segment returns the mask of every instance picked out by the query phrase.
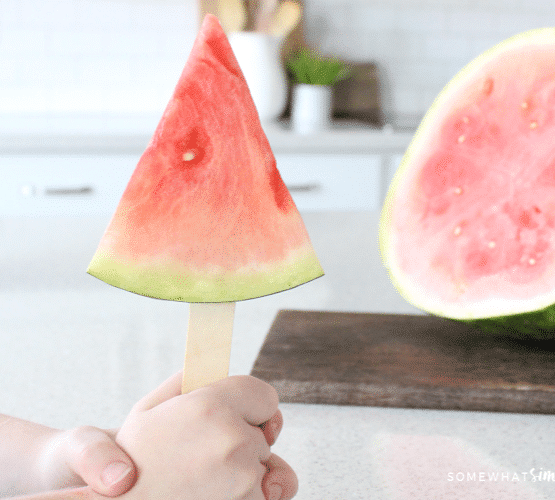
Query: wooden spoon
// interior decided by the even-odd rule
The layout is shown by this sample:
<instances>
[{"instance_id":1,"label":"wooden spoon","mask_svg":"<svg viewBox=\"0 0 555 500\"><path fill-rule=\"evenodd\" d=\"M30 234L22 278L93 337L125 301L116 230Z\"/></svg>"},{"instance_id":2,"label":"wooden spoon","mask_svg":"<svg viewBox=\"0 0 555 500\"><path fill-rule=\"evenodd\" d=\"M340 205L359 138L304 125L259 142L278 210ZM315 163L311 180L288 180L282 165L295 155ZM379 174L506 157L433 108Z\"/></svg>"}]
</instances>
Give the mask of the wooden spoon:
<instances>
[{"instance_id":1,"label":"wooden spoon","mask_svg":"<svg viewBox=\"0 0 555 500\"><path fill-rule=\"evenodd\" d=\"M274 36L281 37L286 37L295 27L298 23L301 17L302 11L300 4L292 0L286 0L280 4L271 20L269 27L269 33Z\"/></svg>"},{"instance_id":2,"label":"wooden spoon","mask_svg":"<svg viewBox=\"0 0 555 500\"><path fill-rule=\"evenodd\" d=\"M257 12L257 17L255 23L255 30L259 32L267 33L273 16L277 6L278 0L262 0L261 6L259 8Z\"/></svg>"},{"instance_id":3,"label":"wooden spoon","mask_svg":"<svg viewBox=\"0 0 555 500\"><path fill-rule=\"evenodd\" d=\"M246 23L246 12L242 0L218 0L217 9L217 15L224 30L227 33L242 31Z\"/></svg>"}]
</instances>

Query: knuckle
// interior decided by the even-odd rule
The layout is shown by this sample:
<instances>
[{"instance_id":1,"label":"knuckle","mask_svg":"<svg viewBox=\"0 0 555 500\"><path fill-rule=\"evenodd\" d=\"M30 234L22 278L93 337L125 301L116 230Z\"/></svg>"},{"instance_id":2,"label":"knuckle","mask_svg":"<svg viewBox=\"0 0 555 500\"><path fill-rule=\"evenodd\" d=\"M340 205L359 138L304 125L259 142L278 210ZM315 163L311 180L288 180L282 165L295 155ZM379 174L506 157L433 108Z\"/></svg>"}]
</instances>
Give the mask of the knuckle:
<instances>
[{"instance_id":1,"label":"knuckle","mask_svg":"<svg viewBox=\"0 0 555 500\"><path fill-rule=\"evenodd\" d=\"M266 382L250 375L239 375L237 376L230 377L237 385L242 387L254 394L258 400L277 407L279 402L279 397L277 391L273 386Z\"/></svg>"},{"instance_id":2,"label":"knuckle","mask_svg":"<svg viewBox=\"0 0 555 500\"><path fill-rule=\"evenodd\" d=\"M97 446L102 440L103 433L98 428L90 426L80 426L70 430L68 436L68 441L70 444L73 452L79 454L85 454L90 452L93 447Z\"/></svg>"},{"instance_id":3,"label":"knuckle","mask_svg":"<svg viewBox=\"0 0 555 500\"><path fill-rule=\"evenodd\" d=\"M80 427L76 427L73 431L73 444L74 452L79 455L86 456L91 455L104 441L102 432L95 427L87 426Z\"/></svg>"},{"instance_id":4,"label":"knuckle","mask_svg":"<svg viewBox=\"0 0 555 500\"><path fill-rule=\"evenodd\" d=\"M263 478L266 472L266 467L259 462L257 464L253 464L253 466L248 468L244 473L244 481L250 490L251 489L261 486Z\"/></svg>"},{"instance_id":5,"label":"knuckle","mask_svg":"<svg viewBox=\"0 0 555 500\"><path fill-rule=\"evenodd\" d=\"M223 410L223 405L207 391L204 393L200 393L190 399L188 409L191 413L190 414L194 419L207 420L211 421L220 416L220 414Z\"/></svg>"},{"instance_id":6,"label":"knuckle","mask_svg":"<svg viewBox=\"0 0 555 500\"><path fill-rule=\"evenodd\" d=\"M68 430L65 439L65 447L68 458L67 461L73 470L82 476L87 473L92 466L99 455L101 449L105 444L107 437L103 437L102 432L97 428L89 426L82 426Z\"/></svg>"},{"instance_id":7,"label":"knuckle","mask_svg":"<svg viewBox=\"0 0 555 500\"><path fill-rule=\"evenodd\" d=\"M236 467L233 471L233 479L232 481L234 486L232 494L233 498L251 498L254 491L261 491L262 482L266 469L260 462L249 467L245 466L240 468Z\"/></svg>"},{"instance_id":8,"label":"knuckle","mask_svg":"<svg viewBox=\"0 0 555 500\"><path fill-rule=\"evenodd\" d=\"M66 437L66 448L70 456L70 460L79 470L87 470L102 458L107 458L119 456L120 451L116 444L105 432L98 428L91 426L82 426L71 429Z\"/></svg>"},{"instance_id":9,"label":"knuckle","mask_svg":"<svg viewBox=\"0 0 555 500\"><path fill-rule=\"evenodd\" d=\"M277 406L279 402L279 397L277 391L273 386L266 382L251 376L247 376L254 390L259 393L261 398Z\"/></svg>"},{"instance_id":10,"label":"knuckle","mask_svg":"<svg viewBox=\"0 0 555 500\"><path fill-rule=\"evenodd\" d=\"M220 459L224 461L233 461L235 455L239 454L242 449L247 445L246 440L244 435L236 430L227 426L222 426L215 440L220 443L218 454Z\"/></svg>"}]
</instances>

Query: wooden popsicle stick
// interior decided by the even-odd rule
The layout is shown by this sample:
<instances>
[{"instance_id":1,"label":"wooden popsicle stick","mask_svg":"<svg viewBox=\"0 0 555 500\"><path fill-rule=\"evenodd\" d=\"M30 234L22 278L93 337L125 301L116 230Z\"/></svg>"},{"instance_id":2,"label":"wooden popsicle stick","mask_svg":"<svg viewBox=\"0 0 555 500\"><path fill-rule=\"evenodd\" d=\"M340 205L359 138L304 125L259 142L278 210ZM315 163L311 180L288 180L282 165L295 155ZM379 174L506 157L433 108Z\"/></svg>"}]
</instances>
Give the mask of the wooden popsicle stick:
<instances>
[{"instance_id":1,"label":"wooden popsicle stick","mask_svg":"<svg viewBox=\"0 0 555 500\"><path fill-rule=\"evenodd\" d=\"M184 394L205 386L222 379L228 376L235 307L235 302L228 302L224 303L190 303L189 320L183 373L182 392Z\"/></svg>"}]
</instances>

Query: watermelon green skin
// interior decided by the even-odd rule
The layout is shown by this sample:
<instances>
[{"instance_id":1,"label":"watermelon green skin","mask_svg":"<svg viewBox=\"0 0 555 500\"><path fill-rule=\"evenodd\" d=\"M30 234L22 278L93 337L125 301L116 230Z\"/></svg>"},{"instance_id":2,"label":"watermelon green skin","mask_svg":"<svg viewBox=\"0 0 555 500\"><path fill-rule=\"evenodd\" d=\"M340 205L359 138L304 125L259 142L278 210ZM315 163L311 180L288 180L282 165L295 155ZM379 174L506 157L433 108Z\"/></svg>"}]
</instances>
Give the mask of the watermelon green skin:
<instances>
[{"instance_id":1,"label":"watermelon green skin","mask_svg":"<svg viewBox=\"0 0 555 500\"><path fill-rule=\"evenodd\" d=\"M519 314L471 320L465 322L478 328L484 332L489 334L508 335L525 339L529 338L540 339L552 339L555 334L554 328L555 322L555 303L539 311L527 312Z\"/></svg>"},{"instance_id":2,"label":"watermelon green skin","mask_svg":"<svg viewBox=\"0 0 555 500\"><path fill-rule=\"evenodd\" d=\"M555 28L544 28L520 34L490 49L468 65L445 87L426 114L405 154L388 192L380 220L380 245L383 259L392 281L408 302L432 314L470 322L488 332L540 337L553 336L555 327Z\"/></svg>"},{"instance_id":3,"label":"watermelon green skin","mask_svg":"<svg viewBox=\"0 0 555 500\"><path fill-rule=\"evenodd\" d=\"M287 290L324 275L300 215L276 167L276 162L264 132L245 80L226 37L217 19L208 14L202 25L189 58L154 135L139 161L87 271L91 275L119 288L155 298L192 302L234 302Z\"/></svg>"}]
</instances>

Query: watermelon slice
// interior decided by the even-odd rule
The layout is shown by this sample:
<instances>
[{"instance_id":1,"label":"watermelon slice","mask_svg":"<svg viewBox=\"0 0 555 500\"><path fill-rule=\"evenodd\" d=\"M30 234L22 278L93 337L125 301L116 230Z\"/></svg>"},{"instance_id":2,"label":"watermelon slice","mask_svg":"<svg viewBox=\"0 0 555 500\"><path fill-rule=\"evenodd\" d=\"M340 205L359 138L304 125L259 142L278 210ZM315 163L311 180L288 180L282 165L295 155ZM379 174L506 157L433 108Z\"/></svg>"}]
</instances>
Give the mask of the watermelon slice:
<instances>
[{"instance_id":1,"label":"watermelon slice","mask_svg":"<svg viewBox=\"0 0 555 500\"><path fill-rule=\"evenodd\" d=\"M383 208L380 229L382 255L393 282L408 301L427 312L455 319L471 320L492 331L541 335L555 331L555 175L555 28L545 28L524 33L509 39L484 53L466 67L445 87L423 119L395 175Z\"/></svg>"},{"instance_id":2,"label":"watermelon slice","mask_svg":"<svg viewBox=\"0 0 555 500\"><path fill-rule=\"evenodd\" d=\"M233 302L283 291L319 277L323 273L300 215L276 167L276 162L262 128L246 82L226 37L217 19L209 14L205 19L174 93L148 146L140 159L87 271L107 283L135 293L157 298L190 302Z\"/></svg>"}]
</instances>

